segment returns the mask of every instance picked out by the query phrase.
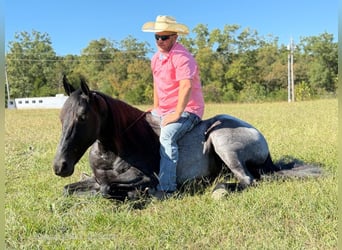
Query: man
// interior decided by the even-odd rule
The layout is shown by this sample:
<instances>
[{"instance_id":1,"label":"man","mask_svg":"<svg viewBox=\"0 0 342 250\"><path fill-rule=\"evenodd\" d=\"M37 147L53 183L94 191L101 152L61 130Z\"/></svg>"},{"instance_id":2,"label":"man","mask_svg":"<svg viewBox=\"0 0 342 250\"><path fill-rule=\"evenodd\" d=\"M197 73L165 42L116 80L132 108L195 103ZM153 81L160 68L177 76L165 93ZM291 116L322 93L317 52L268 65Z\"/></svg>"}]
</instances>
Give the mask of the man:
<instances>
[{"instance_id":1,"label":"man","mask_svg":"<svg viewBox=\"0 0 342 250\"><path fill-rule=\"evenodd\" d=\"M152 114L160 117L161 125L160 144L160 154L161 158L160 163L159 184L157 187L157 191L152 194L157 198L163 199L177 189L176 176L176 169L178 158L178 141L185 133L189 131L201 120L204 110L204 102L199 74L199 70L196 62L194 58L184 46L177 42L178 34L189 34L189 28L183 24L177 23L175 18L168 16L157 16L156 21L145 23L142 27L143 32L154 32L158 50L152 58L151 63L154 85L154 104Z\"/></svg>"}]
</instances>

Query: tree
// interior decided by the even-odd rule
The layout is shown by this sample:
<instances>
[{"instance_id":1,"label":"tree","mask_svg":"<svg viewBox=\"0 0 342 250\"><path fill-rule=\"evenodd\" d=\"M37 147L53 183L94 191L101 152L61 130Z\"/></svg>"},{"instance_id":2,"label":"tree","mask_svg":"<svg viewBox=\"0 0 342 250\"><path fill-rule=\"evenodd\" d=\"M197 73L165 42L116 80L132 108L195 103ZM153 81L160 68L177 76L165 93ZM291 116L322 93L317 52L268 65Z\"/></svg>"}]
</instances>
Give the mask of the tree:
<instances>
[{"instance_id":1,"label":"tree","mask_svg":"<svg viewBox=\"0 0 342 250\"><path fill-rule=\"evenodd\" d=\"M99 82L104 81L102 72L104 71L107 65L113 61L113 56L118 50L114 46L114 41L111 41L104 38L100 38L99 40L92 40L87 47L83 49L80 57L79 58L80 62L74 70L75 72L84 76L88 79L91 88L98 89L98 85L102 83Z\"/></svg>"},{"instance_id":2,"label":"tree","mask_svg":"<svg viewBox=\"0 0 342 250\"><path fill-rule=\"evenodd\" d=\"M55 87L56 81L54 70L56 59L56 55L51 45L51 40L48 34L33 30L31 33L26 32L16 33L14 41L9 42L9 52L6 56L6 61L9 84L12 98L21 97L28 97L46 95L53 95L57 93Z\"/></svg>"},{"instance_id":3,"label":"tree","mask_svg":"<svg viewBox=\"0 0 342 250\"><path fill-rule=\"evenodd\" d=\"M84 76L88 81L92 89L96 89L114 97L119 98L134 104L145 104L152 103L152 77L149 58L146 56L153 51L148 43L139 41L131 35L119 42L112 41L104 38L97 40L92 40L87 47L83 49L81 55L56 56L51 44L51 39L47 34L36 31L26 32L17 33L14 40L9 43L10 49L6 56L7 71L11 94L12 98L21 97L42 96L53 95L62 91L62 75L67 74L70 81L78 87L80 75ZM193 37L180 36L179 40L195 57L198 63L206 101L214 102L235 101L286 100L287 92L287 61L288 51L285 45L278 45L278 39L271 36L267 39L258 36L257 32L248 28L240 29L240 25L225 25L223 30L216 29L209 31L207 25L199 24L193 31ZM336 94L338 65L337 54L337 45L332 35L325 32L318 36L302 38L294 52L294 63L295 83L298 89L298 100L316 97L332 93Z\"/></svg>"},{"instance_id":4,"label":"tree","mask_svg":"<svg viewBox=\"0 0 342 250\"><path fill-rule=\"evenodd\" d=\"M237 42L235 36L236 31L241 27L238 25L225 25L223 30L222 33L218 30L213 30L210 35L210 39L213 43L215 41L217 42L217 46L216 51L218 55L220 60L224 63L227 64L231 63L233 59L233 55L236 54L236 46Z\"/></svg>"},{"instance_id":5,"label":"tree","mask_svg":"<svg viewBox=\"0 0 342 250\"><path fill-rule=\"evenodd\" d=\"M208 37L209 33L207 25L199 24L193 30L193 32L196 34L196 38L194 40L195 45L197 48L197 50L203 49L204 48L209 47L208 44Z\"/></svg>"},{"instance_id":6,"label":"tree","mask_svg":"<svg viewBox=\"0 0 342 250\"><path fill-rule=\"evenodd\" d=\"M258 73L260 77L260 83L265 89L267 93L270 93L281 89L285 89L287 85L287 51L283 50L278 47L278 39L276 38L272 40L267 42L262 41L257 51L257 58L256 62L258 69Z\"/></svg>"},{"instance_id":7,"label":"tree","mask_svg":"<svg viewBox=\"0 0 342 250\"><path fill-rule=\"evenodd\" d=\"M329 92L335 92L337 87L337 78L336 78L338 71L338 50L337 43L333 43L333 35L326 32L318 36L308 37L301 39L300 47L304 52L304 57L302 58L308 66L308 79L311 87L317 91L323 90Z\"/></svg>"},{"instance_id":8,"label":"tree","mask_svg":"<svg viewBox=\"0 0 342 250\"><path fill-rule=\"evenodd\" d=\"M129 59L134 58L146 58L146 54L147 54L153 51L151 49L149 46L146 42L137 42L139 41L135 38L131 36L128 36L128 37L121 41L120 44L119 50L127 53L126 55Z\"/></svg>"}]
</instances>

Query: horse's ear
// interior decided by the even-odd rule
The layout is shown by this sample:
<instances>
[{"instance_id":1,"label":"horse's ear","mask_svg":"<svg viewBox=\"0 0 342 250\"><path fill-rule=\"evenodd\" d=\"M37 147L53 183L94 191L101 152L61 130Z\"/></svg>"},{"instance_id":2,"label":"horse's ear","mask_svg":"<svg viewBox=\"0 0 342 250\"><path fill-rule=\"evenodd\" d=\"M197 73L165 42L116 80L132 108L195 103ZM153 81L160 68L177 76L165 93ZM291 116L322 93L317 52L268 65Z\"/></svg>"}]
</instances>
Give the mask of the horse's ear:
<instances>
[{"instance_id":1,"label":"horse's ear","mask_svg":"<svg viewBox=\"0 0 342 250\"><path fill-rule=\"evenodd\" d=\"M80 78L81 84L81 89L84 94L88 96L89 96L90 92L90 90L87 84L85 79L82 77Z\"/></svg>"},{"instance_id":2,"label":"horse's ear","mask_svg":"<svg viewBox=\"0 0 342 250\"><path fill-rule=\"evenodd\" d=\"M71 93L75 91L74 87L70 84L66 76L67 75L63 75L63 83L64 89L68 96L70 96Z\"/></svg>"}]
</instances>

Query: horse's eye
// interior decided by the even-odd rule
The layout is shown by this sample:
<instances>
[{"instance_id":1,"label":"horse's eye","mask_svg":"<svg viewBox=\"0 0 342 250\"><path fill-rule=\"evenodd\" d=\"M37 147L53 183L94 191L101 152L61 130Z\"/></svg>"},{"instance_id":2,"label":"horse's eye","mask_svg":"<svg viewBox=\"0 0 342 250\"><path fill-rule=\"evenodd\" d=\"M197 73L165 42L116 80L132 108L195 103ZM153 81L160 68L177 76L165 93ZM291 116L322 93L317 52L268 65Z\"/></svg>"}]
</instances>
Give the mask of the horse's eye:
<instances>
[{"instance_id":1,"label":"horse's eye","mask_svg":"<svg viewBox=\"0 0 342 250\"><path fill-rule=\"evenodd\" d=\"M83 114L79 116L78 119L78 120L82 122L86 120L86 116L87 115Z\"/></svg>"}]
</instances>

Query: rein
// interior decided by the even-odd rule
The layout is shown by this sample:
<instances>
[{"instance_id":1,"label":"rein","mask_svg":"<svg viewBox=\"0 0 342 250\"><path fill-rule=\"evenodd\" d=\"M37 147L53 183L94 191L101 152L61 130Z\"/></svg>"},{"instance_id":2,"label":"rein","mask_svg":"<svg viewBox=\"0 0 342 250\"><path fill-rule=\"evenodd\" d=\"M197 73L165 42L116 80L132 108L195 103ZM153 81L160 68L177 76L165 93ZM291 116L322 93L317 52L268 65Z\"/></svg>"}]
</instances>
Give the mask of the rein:
<instances>
[{"instance_id":1,"label":"rein","mask_svg":"<svg viewBox=\"0 0 342 250\"><path fill-rule=\"evenodd\" d=\"M125 133L130 129L141 119L149 112L144 111L146 112L144 112L135 120L121 133L123 134Z\"/></svg>"}]
</instances>

